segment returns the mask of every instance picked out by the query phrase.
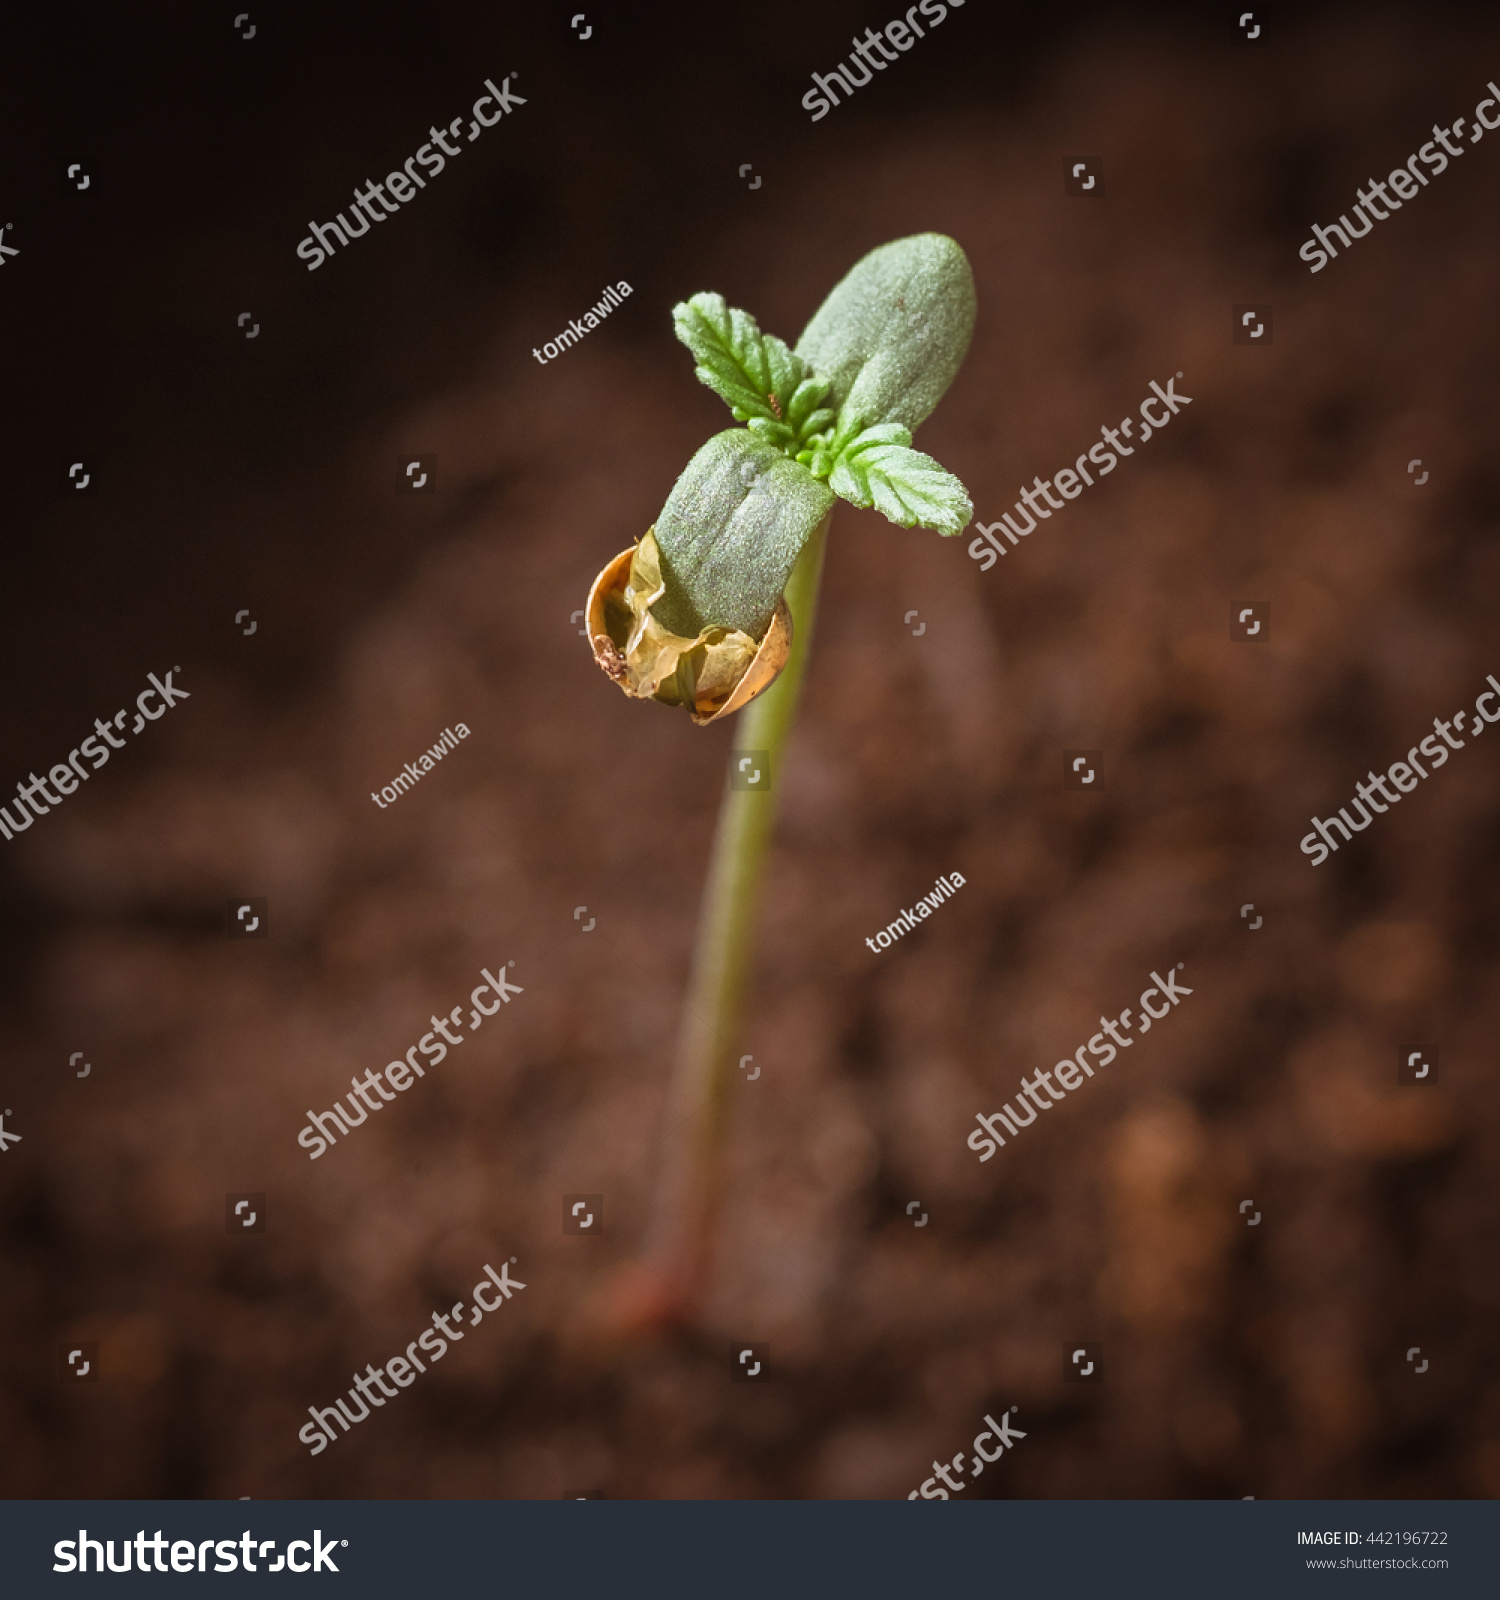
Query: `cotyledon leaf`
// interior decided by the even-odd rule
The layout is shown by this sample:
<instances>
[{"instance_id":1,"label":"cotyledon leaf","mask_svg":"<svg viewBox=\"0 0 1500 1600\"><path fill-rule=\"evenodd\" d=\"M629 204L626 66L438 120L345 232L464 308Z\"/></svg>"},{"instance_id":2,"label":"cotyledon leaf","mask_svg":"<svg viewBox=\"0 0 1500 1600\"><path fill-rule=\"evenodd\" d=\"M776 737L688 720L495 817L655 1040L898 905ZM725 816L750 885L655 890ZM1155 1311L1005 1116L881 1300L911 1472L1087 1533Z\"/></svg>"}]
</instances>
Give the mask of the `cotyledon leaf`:
<instances>
[{"instance_id":1,"label":"cotyledon leaf","mask_svg":"<svg viewBox=\"0 0 1500 1600\"><path fill-rule=\"evenodd\" d=\"M734 629L761 640L802 548L832 504L833 493L804 467L744 427L720 432L701 447L678 480L654 526L666 592L651 608L662 624L676 634L693 637L710 625Z\"/></svg>"},{"instance_id":2,"label":"cotyledon leaf","mask_svg":"<svg viewBox=\"0 0 1500 1600\"><path fill-rule=\"evenodd\" d=\"M864 426L895 423L914 431L932 411L958 371L970 344L975 316L973 275L961 246L946 236L929 232L893 241L864 255L829 295L797 340L796 354L833 386L827 404L839 409L840 423L855 419Z\"/></svg>"}]
</instances>

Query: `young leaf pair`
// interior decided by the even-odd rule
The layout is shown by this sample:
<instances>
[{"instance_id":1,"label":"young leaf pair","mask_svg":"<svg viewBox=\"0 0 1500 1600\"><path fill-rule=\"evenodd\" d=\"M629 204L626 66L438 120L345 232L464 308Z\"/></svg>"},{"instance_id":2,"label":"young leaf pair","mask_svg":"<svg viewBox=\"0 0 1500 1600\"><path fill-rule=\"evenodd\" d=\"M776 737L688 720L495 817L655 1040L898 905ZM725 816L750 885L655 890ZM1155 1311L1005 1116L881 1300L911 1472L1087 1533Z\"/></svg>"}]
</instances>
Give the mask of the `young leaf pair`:
<instances>
[{"instance_id":1,"label":"young leaf pair","mask_svg":"<svg viewBox=\"0 0 1500 1600\"><path fill-rule=\"evenodd\" d=\"M735 711L774 679L790 642L790 620L781 597L797 557L838 496L861 508L873 506L902 528L919 524L951 536L961 532L973 515L969 498L960 480L911 445L912 431L928 416L956 374L971 340L975 302L972 274L961 247L944 235L923 234L890 243L867 254L832 291L792 349L717 294L701 293L674 308L674 331L695 358L697 377L723 399L740 424L708 440L682 472L652 530L600 574L589 600L589 629L598 663L628 694L688 705L698 723Z\"/></svg>"}]
</instances>

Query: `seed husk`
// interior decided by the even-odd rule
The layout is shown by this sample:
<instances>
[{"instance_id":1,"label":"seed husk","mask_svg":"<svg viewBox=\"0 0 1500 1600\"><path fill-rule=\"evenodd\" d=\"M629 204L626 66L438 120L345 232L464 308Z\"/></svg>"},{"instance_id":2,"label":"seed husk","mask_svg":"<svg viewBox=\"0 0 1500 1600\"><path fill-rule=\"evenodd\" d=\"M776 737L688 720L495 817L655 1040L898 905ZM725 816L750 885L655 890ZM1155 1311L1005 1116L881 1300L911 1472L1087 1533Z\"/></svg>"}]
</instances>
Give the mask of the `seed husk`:
<instances>
[{"instance_id":1,"label":"seed husk","mask_svg":"<svg viewBox=\"0 0 1500 1600\"><path fill-rule=\"evenodd\" d=\"M764 636L758 641L738 629L709 626L692 639L671 632L659 623L649 608L665 591L654 527L636 544L617 555L597 575L588 597L587 626L595 661L628 696L687 706L695 723L702 726L740 710L773 682L787 662L792 638L791 615L783 599L778 601Z\"/></svg>"}]
</instances>

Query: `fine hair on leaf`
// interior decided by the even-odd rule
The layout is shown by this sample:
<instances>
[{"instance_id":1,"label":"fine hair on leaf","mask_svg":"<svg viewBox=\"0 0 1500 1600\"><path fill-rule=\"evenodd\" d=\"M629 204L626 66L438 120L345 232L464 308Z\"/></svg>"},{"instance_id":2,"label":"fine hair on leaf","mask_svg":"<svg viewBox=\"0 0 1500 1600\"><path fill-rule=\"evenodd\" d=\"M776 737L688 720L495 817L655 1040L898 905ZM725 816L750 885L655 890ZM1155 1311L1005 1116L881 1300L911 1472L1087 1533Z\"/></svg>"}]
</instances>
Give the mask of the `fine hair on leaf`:
<instances>
[{"instance_id":1,"label":"fine hair on leaf","mask_svg":"<svg viewBox=\"0 0 1500 1600\"><path fill-rule=\"evenodd\" d=\"M840 497L861 508L873 506L899 527L925 526L950 537L959 534L972 518L973 508L962 482L932 458L910 447L911 432L898 424L887 423L864 429L837 457L828 485Z\"/></svg>"}]
</instances>

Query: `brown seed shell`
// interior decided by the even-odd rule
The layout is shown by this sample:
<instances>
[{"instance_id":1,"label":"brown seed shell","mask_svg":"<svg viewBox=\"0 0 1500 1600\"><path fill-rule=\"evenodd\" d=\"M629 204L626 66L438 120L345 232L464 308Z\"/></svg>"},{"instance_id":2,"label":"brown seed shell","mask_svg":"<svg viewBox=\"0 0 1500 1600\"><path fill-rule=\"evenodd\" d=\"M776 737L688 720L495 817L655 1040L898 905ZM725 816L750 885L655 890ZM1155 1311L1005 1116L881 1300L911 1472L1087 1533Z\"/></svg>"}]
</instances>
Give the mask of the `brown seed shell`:
<instances>
[{"instance_id":1,"label":"brown seed shell","mask_svg":"<svg viewBox=\"0 0 1500 1600\"><path fill-rule=\"evenodd\" d=\"M791 615L784 599L779 599L769 627L747 671L728 700L717 710L707 714L693 713L693 721L699 725L706 725L720 717L731 715L747 705L774 682L784 668L790 652L792 637Z\"/></svg>"},{"instance_id":2,"label":"brown seed shell","mask_svg":"<svg viewBox=\"0 0 1500 1600\"><path fill-rule=\"evenodd\" d=\"M742 709L773 682L787 664L792 638L792 618L784 600L778 600L772 620L747 669L727 699L719 706L692 710L692 721L701 726ZM625 656L610 636L605 621L607 600L617 594L622 596L629 582L634 545L617 554L598 574L589 592L586 621L594 658L602 670L627 693L631 693Z\"/></svg>"}]
</instances>

